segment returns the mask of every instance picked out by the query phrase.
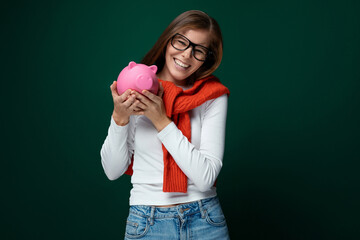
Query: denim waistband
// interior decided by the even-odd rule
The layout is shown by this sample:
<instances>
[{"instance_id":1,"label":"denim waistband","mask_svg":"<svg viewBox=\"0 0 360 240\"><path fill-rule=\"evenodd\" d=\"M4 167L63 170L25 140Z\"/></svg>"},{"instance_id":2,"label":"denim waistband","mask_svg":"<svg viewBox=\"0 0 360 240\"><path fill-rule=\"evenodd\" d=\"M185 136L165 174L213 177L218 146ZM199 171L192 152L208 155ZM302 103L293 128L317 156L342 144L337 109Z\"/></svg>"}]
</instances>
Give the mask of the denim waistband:
<instances>
[{"instance_id":1,"label":"denim waistband","mask_svg":"<svg viewBox=\"0 0 360 240\"><path fill-rule=\"evenodd\" d=\"M171 207L162 207L143 205L134 205L130 206L130 213L132 213L144 217L150 218L151 222L155 218L172 218L180 216L180 218L200 212L202 217L205 217L205 211L210 208L214 205L219 204L219 201L217 196L209 198L200 200L188 203L181 204Z\"/></svg>"}]
</instances>

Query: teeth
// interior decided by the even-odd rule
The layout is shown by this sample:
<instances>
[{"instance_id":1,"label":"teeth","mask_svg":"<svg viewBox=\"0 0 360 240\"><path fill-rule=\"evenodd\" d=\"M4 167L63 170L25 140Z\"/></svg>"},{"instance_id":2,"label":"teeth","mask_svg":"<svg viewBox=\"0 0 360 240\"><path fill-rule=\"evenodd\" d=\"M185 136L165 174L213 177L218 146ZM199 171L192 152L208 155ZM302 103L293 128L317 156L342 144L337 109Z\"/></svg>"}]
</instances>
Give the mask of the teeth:
<instances>
[{"instance_id":1,"label":"teeth","mask_svg":"<svg viewBox=\"0 0 360 240\"><path fill-rule=\"evenodd\" d=\"M175 58L175 63L180 66L184 68L186 68L190 66L190 65L183 64L183 63L176 59Z\"/></svg>"}]
</instances>

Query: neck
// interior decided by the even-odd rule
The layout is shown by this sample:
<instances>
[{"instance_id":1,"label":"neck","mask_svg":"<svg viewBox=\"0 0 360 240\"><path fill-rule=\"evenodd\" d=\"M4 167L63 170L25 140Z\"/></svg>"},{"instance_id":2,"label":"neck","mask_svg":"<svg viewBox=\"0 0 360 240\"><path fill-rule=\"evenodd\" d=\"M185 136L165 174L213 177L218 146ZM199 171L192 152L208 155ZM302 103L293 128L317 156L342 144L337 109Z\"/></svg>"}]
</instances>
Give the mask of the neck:
<instances>
[{"instance_id":1,"label":"neck","mask_svg":"<svg viewBox=\"0 0 360 240\"><path fill-rule=\"evenodd\" d=\"M163 71L159 73L158 72L157 77L160 79L164 81L168 81L172 82L177 86L181 87L185 87L188 86L188 82L187 79L182 80L178 80L174 79L170 76L167 73L166 75Z\"/></svg>"}]
</instances>

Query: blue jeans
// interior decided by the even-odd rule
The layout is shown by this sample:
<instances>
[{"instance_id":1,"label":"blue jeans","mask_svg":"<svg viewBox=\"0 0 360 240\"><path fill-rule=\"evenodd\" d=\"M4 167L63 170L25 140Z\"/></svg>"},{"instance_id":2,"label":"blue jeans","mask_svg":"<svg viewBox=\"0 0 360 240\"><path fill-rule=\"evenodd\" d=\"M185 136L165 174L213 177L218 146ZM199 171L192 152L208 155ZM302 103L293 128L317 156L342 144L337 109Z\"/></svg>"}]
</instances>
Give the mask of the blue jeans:
<instances>
[{"instance_id":1,"label":"blue jeans","mask_svg":"<svg viewBox=\"0 0 360 240\"><path fill-rule=\"evenodd\" d=\"M229 236L226 221L219 202L218 197L214 197L189 203L183 204L168 208L164 207L146 206L140 205L130 206L130 210L126 225L125 240L132 239L175 240L192 239L196 240L201 239L211 240L212 239L216 240L229 239Z\"/></svg>"}]
</instances>

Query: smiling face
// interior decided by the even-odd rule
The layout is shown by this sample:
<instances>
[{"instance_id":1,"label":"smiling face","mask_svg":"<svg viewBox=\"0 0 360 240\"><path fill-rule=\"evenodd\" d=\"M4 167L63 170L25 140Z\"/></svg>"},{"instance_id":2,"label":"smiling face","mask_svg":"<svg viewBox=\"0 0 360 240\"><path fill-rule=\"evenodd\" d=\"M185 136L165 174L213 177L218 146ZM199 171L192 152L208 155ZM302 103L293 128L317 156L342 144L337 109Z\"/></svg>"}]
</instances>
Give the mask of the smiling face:
<instances>
[{"instance_id":1,"label":"smiling face","mask_svg":"<svg viewBox=\"0 0 360 240\"><path fill-rule=\"evenodd\" d=\"M180 51L175 49L170 42L167 45L165 56L165 63L162 72L158 73L158 77L163 80L170 81L174 83L179 86L183 86L186 85L186 79L199 69L203 63L194 58L192 54L192 47L190 47L184 51ZM209 46L209 32L205 30L185 30L185 31L178 32L183 35L191 41L191 42L207 47Z\"/></svg>"}]
</instances>

